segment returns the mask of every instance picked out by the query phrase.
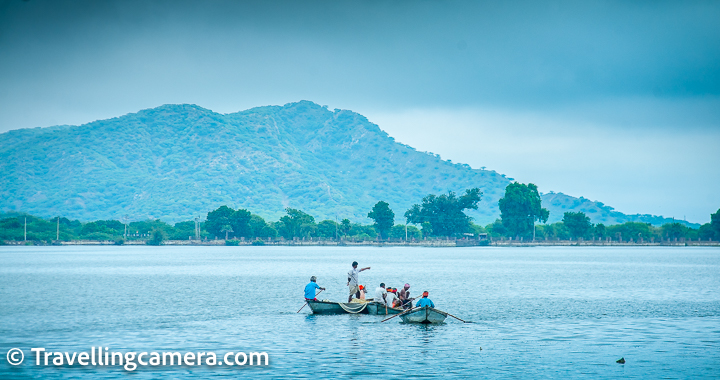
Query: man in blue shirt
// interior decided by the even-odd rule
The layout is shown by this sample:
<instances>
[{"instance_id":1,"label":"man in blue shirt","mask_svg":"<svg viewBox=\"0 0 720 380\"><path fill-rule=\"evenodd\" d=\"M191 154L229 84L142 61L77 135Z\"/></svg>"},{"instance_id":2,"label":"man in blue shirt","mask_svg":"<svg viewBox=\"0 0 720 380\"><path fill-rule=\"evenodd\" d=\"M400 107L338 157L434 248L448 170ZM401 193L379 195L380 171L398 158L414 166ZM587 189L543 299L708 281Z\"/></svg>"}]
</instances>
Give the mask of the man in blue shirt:
<instances>
[{"instance_id":1,"label":"man in blue shirt","mask_svg":"<svg viewBox=\"0 0 720 380\"><path fill-rule=\"evenodd\" d=\"M422 298L417 302L415 307L428 307L434 308L435 306L433 302L428 298L427 298L429 294L426 290L422 295Z\"/></svg>"},{"instance_id":2,"label":"man in blue shirt","mask_svg":"<svg viewBox=\"0 0 720 380\"><path fill-rule=\"evenodd\" d=\"M310 300L317 301L316 296L316 289L320 289L322 291L326 290L324 289L326 288L319 287L316 283L316 277L312 276L309 283L306 285L304 293L305 293L305 301Z\"/></svg>"}]
</instances>

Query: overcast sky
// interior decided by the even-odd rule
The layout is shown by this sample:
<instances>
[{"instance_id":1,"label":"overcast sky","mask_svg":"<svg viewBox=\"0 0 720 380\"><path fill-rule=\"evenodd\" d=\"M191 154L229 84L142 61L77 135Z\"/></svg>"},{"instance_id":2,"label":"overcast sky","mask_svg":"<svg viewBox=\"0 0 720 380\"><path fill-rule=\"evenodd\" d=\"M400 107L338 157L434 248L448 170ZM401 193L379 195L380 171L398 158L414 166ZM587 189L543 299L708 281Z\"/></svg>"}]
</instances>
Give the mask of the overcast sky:
<instances>
[{"instance_id":1,"label":"overcast sky","mask_svg":"<svg viewBox=\"0 0 720 380\"><path fill-rule=\"evenodd\" d=\"M601 201L625 213L650 213L705 223L720 206L720 1L546 1L491 2L423 1L112 1L0 0L0 133L11 129L87 123L169 103L192 103L223 113L302 100L360 112L402 143L440 154L443 158L498 171L525 183L534 182L543 192L556 191Z\"/></svg>"}]
</instances>

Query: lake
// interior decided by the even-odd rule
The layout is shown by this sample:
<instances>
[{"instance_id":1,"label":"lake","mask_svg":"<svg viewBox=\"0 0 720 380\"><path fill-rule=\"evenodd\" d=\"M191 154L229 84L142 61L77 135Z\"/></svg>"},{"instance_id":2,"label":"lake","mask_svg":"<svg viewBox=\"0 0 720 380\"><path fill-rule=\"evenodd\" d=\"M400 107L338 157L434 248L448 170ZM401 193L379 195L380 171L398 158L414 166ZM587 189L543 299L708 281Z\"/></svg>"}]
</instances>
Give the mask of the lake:
<instances>
[{"instance_id":1,"label":"lake","mask_svg":"<svg viewBox=\"0 0 720 380\"><path fill-rule=\"evenodd\" d=\"M113 247L10 247L0 248L0 378L198 378L217 377L278 378L400 378L408 375L425 378L719 378L720 372L720 248L648 247L417 248L401 247ZM325 290L318 299L347 300L346 275L353 260L372 268L360 274L360 282L373 291L381 281L398 289L407 281L414 296L426 289L437 308L473 323L462 323L449 317L442 325L405 325L396 318L382 323L383 316L357 315L311 315L308 307L297 313L303 303L303 289L313 274ZM268 352L269 366L141 366L131 373L120 366L36 365L32 347L44 347L47 351L88 352L92 346L109 347L110 351ZM5 354L12 348L20 348L26 357L22 365L10 366Z\"/></svg>"}]
</instances>

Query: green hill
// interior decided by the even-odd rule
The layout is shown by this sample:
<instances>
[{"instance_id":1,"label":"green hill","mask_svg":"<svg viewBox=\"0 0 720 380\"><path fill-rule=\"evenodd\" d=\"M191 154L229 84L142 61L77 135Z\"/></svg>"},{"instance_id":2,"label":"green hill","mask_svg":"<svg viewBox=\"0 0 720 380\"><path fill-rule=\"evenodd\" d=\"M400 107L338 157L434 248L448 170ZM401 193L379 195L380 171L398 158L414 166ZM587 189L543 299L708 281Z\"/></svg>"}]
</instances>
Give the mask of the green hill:
<instances>
[{"instance_id":1,"label":"green hill","mask_svg":"<svg viewBox=\"0 0 720 380\"><path fill-rule=\"evenodd\" d=\"M583 212L589 217L592 223L602 223L606 225L620 224L627 222L635 222L648 223L656 226L660 226L667 223L680 223L687 226L695 228L699 228L700 224L653 215L647 214L626 214L616 211L611 207L599 202L589 200L583 197L578 198L559 193L550 192L542 195L543 207L550 209L550 214L549 223L561 221L565 212Z\"/></svg>"},{"instance_id":2,"label":"green hill","mask_svg":"<svg viewBox=\"0 0 720 380\"><path fill-rule=\"evenodd\" d=\"M487 224L499 217L497 202L510 180L495 171L480 170L443 160L438 156L399 143L361 115L347 110L330 110L307 100L282 106L260 107L232 114L219 114L194 105L167 105L85 125L15 130L0 135L0 170L3 174L0 205L0 211L20 211L47 217L59 215L80 220L119 219L126 215L132 220L157 218L170 222L192 219L225 204L235 208L245 208L268 219L277 220L288 206L304 210L319 219L347 218L367 224L366 214L378 200L387 200L400 222L405 210L429 193L459 192L478 186L484 193L478 210L470 213L479 224ZM562 218L563 211L575 211L594 203L599 210L606 206L585 200L576 205L566 199L556 205L557 194L546 194L544 198L553 218ZM596 222L603 222L602 215L624 222L619 212L588 214Z\"/></svg>"}]
</instances>

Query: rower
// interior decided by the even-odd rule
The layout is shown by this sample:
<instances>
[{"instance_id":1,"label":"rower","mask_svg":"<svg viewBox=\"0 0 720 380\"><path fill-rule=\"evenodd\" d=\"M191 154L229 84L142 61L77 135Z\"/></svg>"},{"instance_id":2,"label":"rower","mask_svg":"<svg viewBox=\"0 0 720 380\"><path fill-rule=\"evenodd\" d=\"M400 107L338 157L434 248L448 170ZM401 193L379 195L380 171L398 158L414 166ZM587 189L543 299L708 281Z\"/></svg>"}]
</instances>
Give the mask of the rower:
<instances>
[{"instance_id":1,"label":"rower","mask_svg":"<svg viewBox=\"0 0 720 380\"><path fill-rule=\"evenodd\" d=\"M434 304L428 297L429 294L427 290L422 293L422 298L417 302L415 307L429 307L434 308L435 306Z\"/></svg>"},{"instance_id":2,"label":"rower","mask_svg":"<svg viewBox=\"0 0 720 380\"><path fill-rule=\"evenodd\" d=\"M412 308L412 298L410 298L410 286L407 282L403 288L398 294L401 305L404 309Z\"/></svg>"},{"instance_id":3,"label":"rower","mask_svg":"<svg viewBox=\"0 0 720 380\"><path fill-rule=\"evenodd\" d=\"M375 294L374 301L379 303L384 306L387 306L387 294L384 283L380 283L379 287L375 289Z\"/></svg>"},{"instance_id":4,"label":"rower","mask_svg":"<svg viewBox=\"0 0 720 380\"><path fill-rule=\"evenodd\" d=\"M317 301L316 296L316 289L325 290L325 288L323 288L317 285L316 280L316 276L312 276L310 279L310 283L307 284L304 291L305 295L305 297L304 295L306 301L312 300L313 301Z\"/></svg>"}]
</instances>

